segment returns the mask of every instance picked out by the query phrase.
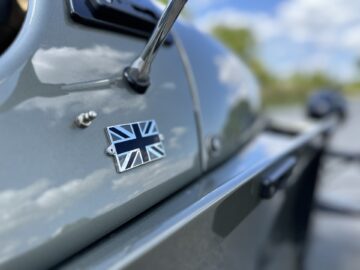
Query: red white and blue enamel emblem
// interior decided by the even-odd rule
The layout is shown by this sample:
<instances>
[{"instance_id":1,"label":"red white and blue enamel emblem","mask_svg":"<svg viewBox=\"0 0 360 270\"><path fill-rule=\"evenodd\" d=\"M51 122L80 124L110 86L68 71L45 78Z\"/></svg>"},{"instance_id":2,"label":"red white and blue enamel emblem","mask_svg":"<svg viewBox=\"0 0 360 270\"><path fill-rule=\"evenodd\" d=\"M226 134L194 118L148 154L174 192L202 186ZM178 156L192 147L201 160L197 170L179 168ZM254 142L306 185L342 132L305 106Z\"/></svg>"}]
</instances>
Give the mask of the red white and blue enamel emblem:
<instances>
[{"instance_id":1,"label":"red white and blue enamel emblem","mask_svg":"<svg viewBox=\"0 0 360 270\"><path fill-rule=\"evenodd\" d=\"M107 153L114 156L116 161L118 171L123 172L145 164L165 157L165 150L162 141L162 137L158 130L155 120L148 120L150 121L137 122L113 126L107 127L106 129L111 145L106 149Z\"/></svg>"}]
</instances>

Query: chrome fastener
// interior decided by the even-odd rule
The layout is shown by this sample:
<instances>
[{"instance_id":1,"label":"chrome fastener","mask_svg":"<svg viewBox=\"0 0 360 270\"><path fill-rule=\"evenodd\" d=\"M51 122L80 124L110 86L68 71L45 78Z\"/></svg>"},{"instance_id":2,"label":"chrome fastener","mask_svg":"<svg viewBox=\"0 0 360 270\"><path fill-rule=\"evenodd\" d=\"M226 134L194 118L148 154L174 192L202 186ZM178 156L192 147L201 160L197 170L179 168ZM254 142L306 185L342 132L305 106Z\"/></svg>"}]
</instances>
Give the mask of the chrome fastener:
<instances>
[{"instance_id":1,"label":"chrome fastener","mask_svg":"<svg viewBox=\"0 0 360 270\"><path fill-rule=\"evenodd\" d=\"M222 147L222 143L220 138L217 136L213 136L211 139L210 137L209 146L210 155L214 157L218 155L221 151Z\"/></svg>"},{"instance_id":2,"label":"chrome fastener","mask_svg":"<svg viewBox=\"0 0 360 270\"><path fill-rule=\"evenodd\" d=\"M77 117L75 121L76 126L81 127L79 128L84 128L89 127L92 123L95 118L96 120L97 114L95 111L88 111L90 112L82 113L79 115Z\"/></svg>"}]
</instances>

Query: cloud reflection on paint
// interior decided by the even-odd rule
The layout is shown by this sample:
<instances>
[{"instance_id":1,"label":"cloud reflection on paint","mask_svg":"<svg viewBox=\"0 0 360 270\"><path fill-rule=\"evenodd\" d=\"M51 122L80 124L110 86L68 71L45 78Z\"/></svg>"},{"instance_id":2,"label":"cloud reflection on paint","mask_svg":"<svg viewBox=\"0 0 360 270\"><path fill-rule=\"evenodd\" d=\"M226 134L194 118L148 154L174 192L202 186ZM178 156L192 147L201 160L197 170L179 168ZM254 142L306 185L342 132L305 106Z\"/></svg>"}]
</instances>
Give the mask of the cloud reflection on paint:
<instances>
[{"instance_id":1,"label":"cloud reflection on paint","mask_svg":"<svg viewBox=\"0 0 360 270\"><path fill-rule=\"evenodd\" d=\"M57 215L73 204L75 200L81 200L82 197L94 191L103 181L107 176L110 171L103 169L94 172L83 179L73 179L59 186L51 187L50 181L45 179L36 182L22 189L16 190L5 190L0 192L0 209L2 209L0 217L0 235L2 235L9 231L14 229L19 226L32 220L36 221L50 219Z\"/></svg>"},{"instance_id":2,"label":"cloud reflection on paint","mask_svg":"<svg viewBox=\"0 0 360 270\"><path fill-rule=\"evenodd\" d=\"M93 91L89 91L85 94L82 92L77 92L71 93L71 98L67 95L59 96L55 98L41 97L35 97L24 102L18 105L14 110L21 111L26 111L39 110L45 113L54 115L53 116L57 119L64 117L68 112L74 108L79 108L78 110L84 106L88 108L96 108L97 111L103 114L110 114L120 109L124 113L130 113L132 108L143 112L147 107L146 99L143 95L138 97L131 102L124 98L118 96L126 93L120 92L124 89L103 89L105 90Z\"/></svg>"},{"instance_id":3,"label":"cloud reflection on paint","mask_svg":"<svg viewBox=\"0 0 360 270\"><path fill-rule=\"evenodd\" d=\"M120 73L134 56L133 52L121 52L106 46L97 45L91 48L79 49L72 47L53 47L49 49L39 49L31 60L39 80L43 83L52 84L68 84L101 79Z\"/></svg>"},{"instance_id":4,"label":"cloud reflection on paint","mask_svg":"<svg viewBox=\"0 0 360 270\"><path fill-rule=\"evenodd\" d=\"M100 169L90 174L82 179L73 179L59 186L52 186L50 181L46 179L39 180L28 186L22 189L18 189L4 190L0 192L0 207L1 211L0 218L0 245L5 248L0 250L0 261L3 261L14 252L19 249L24 249L42 241L42 237L46 237L48 235L42 231L37 231L33 230L32 238L27 238L21 243L10 237L11 233L16 232L20 235L26 231L30 223L39 224L50 223L61 214L64 219L64 214L75 202L83 199L84 197L89 196L94 192L102 185L109 175L110 171L105 169Z\"/></svg>"},{"instance_id":5,"label":"cloud reflection on paint","mask_svg":"<svg viewBox=\"0 0 360 270\"><path fill-rule=\"evenodd\" d=\"M247 98L251 104L252 108L256 111L260 108L260 100L259 96L260 94L259 87L255 79L251 73L245 65L238 59L229 54L221 55L215 58L215 64L218 69L218 80L225 84L231 92L231 95L228 95L229 99L228 100L229 104L233 104L238 102L239 100Z\"/></svg>"}]
</instances>

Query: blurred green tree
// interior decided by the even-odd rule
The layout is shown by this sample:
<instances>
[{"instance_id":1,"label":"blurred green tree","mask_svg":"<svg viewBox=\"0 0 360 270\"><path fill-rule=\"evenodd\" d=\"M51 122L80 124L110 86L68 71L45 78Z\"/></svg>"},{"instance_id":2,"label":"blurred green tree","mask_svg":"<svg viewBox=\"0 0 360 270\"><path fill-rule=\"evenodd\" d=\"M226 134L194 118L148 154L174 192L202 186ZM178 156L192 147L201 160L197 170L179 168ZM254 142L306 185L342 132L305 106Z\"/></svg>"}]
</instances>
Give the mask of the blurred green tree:
<instances>
[{"instance_id":1,"label":"blurred green tree","mask_svg":"<svg viewBox=\"0 0 360 270\"><path fill-rule=\"evenodd\" d=\"M248 62L254 58L255 49L257 44L256 40L250 30L243 28L230 28L223 26L218 26L212 29L212 34L224 43L230 48L237 54L243 58L244 60Z\"/></svg>"},{"instance_id":2,"label":"blurred green tree","mask_svg":"<svg viewBox=\"0 0 360 270\"><path fill-rule=\"evenodd\" d=\"M212 34L244 60L246 62L256 75L258 79L264 86L268 86L273 83L276 79L267 69L260 60L256 57L257 53L257 43L256 39L253 34L249 29L243 28L231 28L223 26L218 26L212 29Z\"/></svg>"},{"instance_id":3,"label":"blurred green tree","mask_svg":"<svg viewBox=\"0 0 360 270\"><path fill-rule=\"evenodd\" d=\"M211 34L219 40L245 61L257 78L263 90L263 96L264 104L267 105L304 102L312 90L325 87L340 88L344 89L347 94L359 93L360 89L360 58L357 63L359 73L359 79L354 82L343 84L332 78L327 74L321 71L305 73L297 72L286 77L279 76L270 70L258 57L258 42L249 28L236 28L218 25L211 30ZM191 13L185 9L185 17L192 19ZM168 3L168 0L157 0L164 4Z\"/></svg>"},{"instance_id":4,"label":"blurred green tree","mask_svg":"<svg viewBox=\"0 0 360 270\"><path fill-rule=\"evenodd\" d=\"M186 20L190 20L192 19L192 15L190 10L185 7L187 6L185 6L180 15L182 17L188 19ZM170 1L168 0L156 0L156 1L165 5Z\"/></svg>"},{"instance_id":5,"label":"blurred green tree","mask_svg":"<svg viewBox=\"0 0 360 270\"><path fill-rule=\"evenodd\" d=\"M258 79L263 89L264 104L266 105L304 102L311 91L318 88L327 87L339 88L339 84L336 80L332 79L326 74L322 72L304 73L295 73L288 77L284 78L277 76L266 67L261 60L257 58L257 40L249 29L243 28L231 28L224 26L217 26L212 29L212 34L244 60L247 63Z\"/></svg>"}]
</instances>

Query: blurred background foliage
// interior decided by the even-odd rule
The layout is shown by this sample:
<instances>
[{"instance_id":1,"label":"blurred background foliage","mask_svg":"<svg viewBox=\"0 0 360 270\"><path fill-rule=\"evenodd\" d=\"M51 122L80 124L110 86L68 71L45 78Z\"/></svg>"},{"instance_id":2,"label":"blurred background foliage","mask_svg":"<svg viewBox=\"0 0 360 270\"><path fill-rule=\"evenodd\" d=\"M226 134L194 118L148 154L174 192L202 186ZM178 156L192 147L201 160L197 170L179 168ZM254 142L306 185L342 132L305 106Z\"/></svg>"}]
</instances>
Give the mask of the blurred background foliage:
<instances>
[{"instance_id":1,"label":"blurred background foliage","mask_svg":"<svg viewBox=\"0 0 360 270\"><path fill-rule=\"evenodd\" d=\"M310 92L316 89L327 87L341 90L348 95L359 93L360 85L360 79L357 81L344 83L336 80L325 73L321 72L307 73L295 73L285 78L282 78L271 72L271 70L265 66L257 56L257 42L253 34L249 29L241 28L231 28L223 26L218 26L212 29L212 34L246 62L255 74L263 90L263 96L265 105L273 105L301 103L305 102ZM358 64L360 77L360 59Z\"/></svg>"},{"instance_id":2,"label":"blurred background foliage","mask_svg":"<svg viewBox=\"0 0 360 270\"><path fill-rule=\"evenodd\" d=\"M213 36L229 48L244 61L254 73L261 85L264 105L267 106L287 104L288 105L300 103L304 103L311 92L321 88L330 88L340 90L346 95L351 96L360 94L360 58L358 62L358 75L356 80L352 82L347 82L339 81L322 71L312 72L296 72L286 77L282 77L271 71L271 67L267 67L258 56L258 42L250 29L244 28L234 28L220 25L213 28L210 32ZM185 8L182 15L191 21L192 17L191 11ZM168 3L168 0L157 0L163 4Z\"/></svg>"}]
</instances>

